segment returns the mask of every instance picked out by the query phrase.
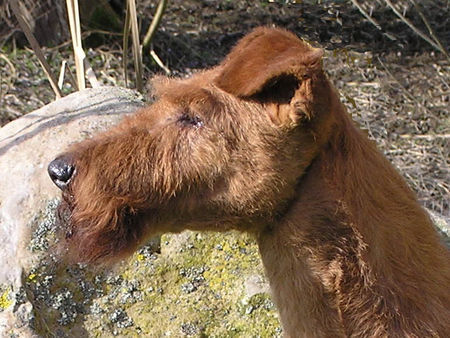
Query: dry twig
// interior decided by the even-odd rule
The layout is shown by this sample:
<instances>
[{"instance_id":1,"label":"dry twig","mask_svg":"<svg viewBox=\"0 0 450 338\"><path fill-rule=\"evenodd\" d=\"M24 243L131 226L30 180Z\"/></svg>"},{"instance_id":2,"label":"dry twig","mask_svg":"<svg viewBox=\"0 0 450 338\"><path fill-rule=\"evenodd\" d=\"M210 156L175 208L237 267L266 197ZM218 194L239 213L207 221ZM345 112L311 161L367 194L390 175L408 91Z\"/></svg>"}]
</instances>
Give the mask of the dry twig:
<instances>
[{"instance_id":1,"label":"dry twig","mask_svg":"<svg viewBox=\"0 0 450 338\"><path fill-rule=\"evenodd\" d=\"M58 88L61 90L63 86L65 74L66 67L67 61L65 60L63 60L62 63L59 77L58 78Z\"/></svg>"},{"instance_id":2,"label":"dry twig","mask_svg":"<svg viewBox=\"0 0 450 338\"><path fill-rule=\"evenodd\" d=\"M127 11L129 11L129 18L131 26L132 37L133 47L133 53L136 75L136 86L138 91L141 92L143 91L143 74L142 69L143 69L141 48L139 40L139 35L137 15L136 6L135 0L128 0L127 5Z\"/></svg>"},{"instance_id":3,"label":"dry twig","mask_svg":"<svg viewBox=\"0 0 450 338\"><path fill-rule=\"evenodd\" d=\"M147 48L149 44L150 44L155 33L160 23L162 17L167 5L168 1L169 0L160 0L155 14L143 41L143 48Z\"/></svg>"},{"instance_id":4,"label":"dry twig","mask_svg":"<svg viewBox=\"0 0 450 338\"><path fill-rule=\"evenodd\" d=\"M128 60L128 52L127 54L128 48L129 37L130 27L130 12L128 7L127 5L125 21L124 23L123 42L123 72L125 85L128 89L128 74L127 70Z\"/></svg>"},{"instance_id":5,"label":"dry twig","mask_svg":"<svg viewBox=\"0 0 450 338\"><path fill-rule=\"evenodd\" d=\"M406 24L418 35L423 39L426 41L436 49L441 52L445 55L447 55L446 51L442 48L434 41L416 27L414 26L412 22L405 17L392 3L390 0L384 0L387 4L398 17Z\"/></svg>"},{"instance_id":6,"label":"dry twig","mask_svg":"<svg viewBox=\"0 0 450 338\"><path fill-rule=\"evenodd\" d=\"M445 139L450 139L450 134L443 134L425 135L417 135L407 134L403 134L398 136L401 138L406 139L422 139L426 140Z\"/></svg>"},{"instance_id":7,"label":"dry twig","mask_svg":"<svg viewBox=\"0 0 450 338\"><path fill-rule=\"evenodd\" d=\"M86 70L86 75L89 82L92 87L92 88L96 88L100 86L100 85L94 72L87 58L84 58L84 66Z\"/></svg>"},{"instance_id":8,"label":"dry twig","mask_svg":"<svg viewBox=\"0 0 450 338\"><path fill-rule=\"evenodd\" d=\"M419 14L419 15L426 26L432 39L433 39L440 48L441 51L447 58L450 62L450 57L447 52L446 50L440 41L437 37L428 21L417 3L416 2L415 0L410 0L413 4L416 10Z\"/></svg>"},{"instance_id":9,"label":"dry twig","mask_svg":"<svg viewBox=\"0 0 450 338\"><path fill-rule=\"evenodd\" d=\"M164 70L167 75L170 75L171 73L170 69L164 65L164 64L153 49L151 49L150 52L150 54L155 61L158 65L160 67Z\"/></svg>"},{"instance_id":10,"label":"dry twig","mask_svg":"<svg viewBox=\"0 0 450 338\"><path fill-rule=\"evenodd\" d=\"M76 72L78 90L85 89L84 66L84 62L85 54L82 47L81 32L79 13L78 0L66 0L69 20L69 24L70 28L74 53Z\"/></svg>"},{"instance_id":11,"label":"dry twig","mask_svg":"<svg viewBox=\"0 0 450 338\"><path fill-rule=\"evenodd\" d=\"M51 70L50 66L47 62L38 42L31 31L31 30L26 21L23 17L22 13L19 7L18 1L15 0L10 2L11 7L26 37L34 51L48 78L52 88L57 98L59 98L63 95L58 87L56 79L53 74Z\"/></svg>"},{"instance_id":12,"label":"dry twig","mask_svg":"<svg viewBox=\"0 0 450 338\"><path fill-rule=\"evenodd\" d=\"M381 25L373 18L372 18L370 14L365 11L363 7L359 4L357 0L351 0L354 5L368 21L374 25L378 30L383 31ZM391 40L395 42L396 38L390 34L383 32L383 34Z\"/></svg>"}]
</instances>

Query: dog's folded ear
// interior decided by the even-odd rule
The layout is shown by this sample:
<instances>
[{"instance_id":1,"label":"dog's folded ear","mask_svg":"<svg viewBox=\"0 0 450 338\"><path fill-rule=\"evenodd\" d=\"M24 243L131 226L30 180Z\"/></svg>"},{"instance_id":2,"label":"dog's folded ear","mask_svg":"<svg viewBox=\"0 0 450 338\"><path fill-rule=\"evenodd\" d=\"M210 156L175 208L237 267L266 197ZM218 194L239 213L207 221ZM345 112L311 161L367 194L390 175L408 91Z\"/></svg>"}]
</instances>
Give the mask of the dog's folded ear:
<instances>
[{"instance_id":1,"label":"dog's folded ear","mask_svg":"<svg viewBox=\"0 0 450 338\"><path fill-rule=\"evenodd\" d=\"M284 85L297 86L302 80L321 68L323 50L319 48L314 48L286 30L261 27L244 37L232 50L220 66L220 70L215 82L218 87L227 92L241 98L249 98L261 92L277 83ZM286 87L287 92L293 90Z\"/></svg>"}]
</instances>

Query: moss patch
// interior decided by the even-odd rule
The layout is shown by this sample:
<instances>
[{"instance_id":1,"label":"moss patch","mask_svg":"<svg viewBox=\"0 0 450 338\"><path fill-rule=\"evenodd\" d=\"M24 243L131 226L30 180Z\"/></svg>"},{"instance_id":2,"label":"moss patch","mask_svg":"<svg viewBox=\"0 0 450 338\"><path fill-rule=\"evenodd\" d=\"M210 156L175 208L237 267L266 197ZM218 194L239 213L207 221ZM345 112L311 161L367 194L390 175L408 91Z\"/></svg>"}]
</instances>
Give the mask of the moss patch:
<instances>
[{"instance_id":1,"label":"moss patch","mask_svg":"<svg viewBox=\"0 0 450 338\"><path fill-rule=\"evenodd\" d=\"M142 335L149 336L278 336L282 333L274 307L267 294L257 294L248 298L244 285L246 277L263 272L255 243L247 236L236 233L223 234L186 232L180 235L166 235L162 237L161 255L149 254L145 247L137 253L110 284L107 297L94 300L94 307L98 309L102 308L101 319L88 316L85 325L94 329L97 335L109 334L133 337ZM111 316L116 311L118 315Z\"/></svg>"},{"instance_id":2,"label":"moss patch","mask_svg":"<svg viewBox=\"0 0 450 338\"><path fill-rule=\"evenodd\" d=\"M55 335L64 336L103 337L118 336L134 337L145 336L171 336L254 337L281 336L281 330L275 308L264 288L255 292L246 290L246 282L255 276L263 280L263 270L256 244L250 236L235 232L221 234L215 233L200 233L187 231L178 235L168 234L161 237L161 254L155 253L154 243L143 247L126 262L110 271L95 272L82 265L69 267L58 264L53 258L48 256L47 249L54 240L54 210L57 204L52 200L48 207L33 220L32 229L34 229L30 249L42 258L24 275L26 291L34 307L34 330L41 336Z\"/></svg>"},{"instance_id":3,"label":"moss patch","mask_svg":"<svg viewBox=\"0 0 450 338\"><path fill-rule=\"evenodd\" d=\"M11 297L11 290L8 286L8 288L0 288L0 311L2 311L11 306L12 304L13 306L13 301Z\"/></svg>"}]
</instances>

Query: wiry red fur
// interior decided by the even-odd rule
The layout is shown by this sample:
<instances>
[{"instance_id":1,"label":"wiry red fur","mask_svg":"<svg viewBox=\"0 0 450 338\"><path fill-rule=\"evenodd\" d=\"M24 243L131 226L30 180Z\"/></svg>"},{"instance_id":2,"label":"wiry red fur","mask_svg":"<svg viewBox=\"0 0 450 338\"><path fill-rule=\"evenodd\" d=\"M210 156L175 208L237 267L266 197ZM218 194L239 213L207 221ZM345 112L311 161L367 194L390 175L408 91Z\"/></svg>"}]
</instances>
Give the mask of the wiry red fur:
<instances>
[{"instance_id":1,"label":"wiry red fur","mask_svg":"<svg viewBox=\"0 0 450 338\"><path fill-rule=\"evenodd\" d=\"M219 66L184 80L161 78L154 80L156 102L123 122L108 132L74 146L64 155L75 164L76 173L64 195L65 201L61 208L69 215L66 244L73 259L84 261L113 260L132 251L149 236L157 233L189 229L222 231L232 228L255 233L286 337L450 337L450 255L440 241L428 216L404 181L367 137L354 125L322 68L322 52L281 29L258 28L242 39Z\"/></svg>"}]
</instances>

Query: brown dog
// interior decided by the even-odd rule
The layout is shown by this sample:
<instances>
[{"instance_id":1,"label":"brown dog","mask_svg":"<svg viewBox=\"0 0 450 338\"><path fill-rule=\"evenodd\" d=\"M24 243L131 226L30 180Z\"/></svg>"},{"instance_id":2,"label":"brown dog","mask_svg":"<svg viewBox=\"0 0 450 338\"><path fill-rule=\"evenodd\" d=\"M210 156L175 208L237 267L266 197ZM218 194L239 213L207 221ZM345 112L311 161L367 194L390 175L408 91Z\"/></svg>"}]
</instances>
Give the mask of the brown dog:
<instances>
[{"instance_id":1,"label":"brown dog","mask_svg":"<svg viewBox=\"0 0 450 338\"><path fill-rule=\"evenodd\" d=\"M70 217L65 241L70 256L77 261L111 261L130 253L150 236L163 232L177 232L187 229L224 231L232 228L253 233L256 237L286 335L290 337L450 337L450 255L441 243L426 212L421 208L405 182L366 136L354 125L322 68L322 50L313 48L290 33L280 29L258 28L242 39L220 65L186 79L157 78L154 82L156 102L107 132L75 145L49 165L50 176L63 191L64 201L60 209Z\"/></svg>"}]
</instances>

